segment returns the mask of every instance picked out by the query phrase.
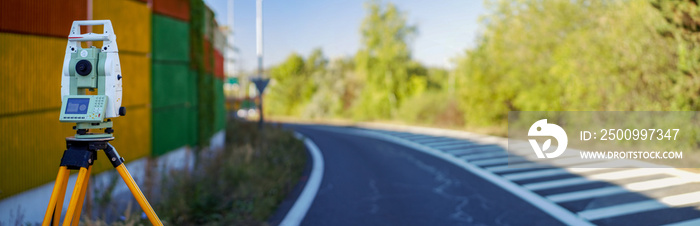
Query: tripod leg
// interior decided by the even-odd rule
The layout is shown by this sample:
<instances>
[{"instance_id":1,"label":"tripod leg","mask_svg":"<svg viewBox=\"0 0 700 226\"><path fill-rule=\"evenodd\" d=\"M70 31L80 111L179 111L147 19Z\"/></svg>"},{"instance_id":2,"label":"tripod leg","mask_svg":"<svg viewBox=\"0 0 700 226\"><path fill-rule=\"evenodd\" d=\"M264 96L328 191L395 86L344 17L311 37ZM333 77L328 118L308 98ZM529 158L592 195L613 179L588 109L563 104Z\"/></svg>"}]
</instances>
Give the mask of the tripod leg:
<instances>
[{"instance_id":1,"label":"tripod leg","mask_svg":"<svg viewBox=\"0 0 700 226\"><path fill-rule=\"evenodd\" d=\"M48 226L51 222L51 217L53 216L58 198L60 195L59 193L61 189L62 183L63 183L65 174L64 171L67 171L67 167L63 166L62 165L59 169L57 177L55 183L46 212L44 218L42 225L44 226Z\"/></svg>"},{"instance_id":2,"label":"tripod leg","mask_svg":"<svg viewBox=\"0 0 700 226\"><path fill-rule=\"evenodd\" d=\"M129 188L131 192L143 210L146 214L150 222L154 225L163 225L155 212L139 188L126 168L123 163L116 167L116 168L122 178Z\"/></svg>"},{"instance_id":3,"label":"tripod leg","mask_svg":"<svg viewBox=\"0 0 700 226\"><path fill-rule=\"evenodd\" d=\"M150 222L154 225L162 226L162 223L153 209L146 199L145 197L123 163L125 161L118 154L114 148L111 144L107 144L107 148L103 149L107 157L118 172L126 184L144 212L145 212Z\"/></svg>"},{"instance_id":4,"label":"tripod leg","mask_svg":"<svg viewBox=\"0 0 700 226\"><path fill-rule=\"evenodd\" d=\"M67 188L67 186L70 174L70 170L65 170L64 173L63 181L59 195L54 213L53 221L52 225L54 225L58 226L62 212L63 204L64 204L64 200Z\"/></svg>"},{"instance_id":5,"label":"tripod leg","mask_svg":"<svg viewBox=\"0 0 700 226\"><path fill-rule=\"evenodd\" d=\"M89 165L87 171L86 178L85 178L81 188L82 192L80 194L76 210L77 210L72 221L72 225L74 226L78 226L78 225L84 202L85 194L87 193L87 189L91 173L91 171L92 165ZM78 186L78 184L75 185Z\"/></svg>"},{"instance_id":6,"label":"tripod leg","mask_svg":"<svg viewBox=\"0 0 700 226\"><path fill-rule=\"evenodd\" d=\"M71 198L66 216L65 215L64 221L62 225L66 226L71 225L71 222L74 217L76 213L76 208L78 204L79 198L84 191L82 190L83 186L82 185L86 179L88 169L83 167L81 167L79 171L79 173L75 187L71 196Z\"/></svg>"}]
</instances>

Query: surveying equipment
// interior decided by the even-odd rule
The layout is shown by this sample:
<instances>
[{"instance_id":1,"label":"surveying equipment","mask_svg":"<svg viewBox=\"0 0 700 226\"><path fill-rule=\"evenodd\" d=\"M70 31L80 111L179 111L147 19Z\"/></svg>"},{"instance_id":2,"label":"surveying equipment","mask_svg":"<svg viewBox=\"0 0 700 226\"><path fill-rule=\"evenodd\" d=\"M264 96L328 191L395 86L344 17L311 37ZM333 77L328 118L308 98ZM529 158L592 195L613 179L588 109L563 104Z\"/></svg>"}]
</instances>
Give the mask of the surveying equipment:
<instances>
[{"instance_id":1,"label":"surveying equipment","mask_svg":"<svg viewBox=\"0 0 700 226\"><path fill-rule=\"evenodd\" d=\"M113 129L111 120L104 121L105 118L112 118L125 115L125 108L121 107L122 95L122 78L116 38L109 20L103 21L75 21L72 26L64 58L61 85L62 106L59 121L64 122L77 122L75 138L107 138L112 137ZM104 34L81 34L79 25L99 25L104 23ZM95 47L82 48L79 43L83 41L103 41L103 46L99 49ZM104 129L104 133L86 133L91 129ZM97 91L97 95L89 95L87 93Z\"/></svg>"},{"instance_id":2,"label":"surveying equipment","mask_svg":"<svg viewBox=\"0 0 700 226\"><path fill-rule=\"evenodd\" d=\"M78 225L92 166L97 157L97 150L103 150L109 160L116 169L153 225L163 225L123 163L124 160L109 142L114 140L111 118L125 116L125 108L121 107L122 95L122 78L115 33L110 20L91 20L89 21L74 21L69 35L63 65L61 85L62 104L59 121L78 123L73 128L77 131L75 136L66 138L66 147L60 165L58 173L42 225L58 225L61 216L70 170L79 170L77 181L70 199L68 210L63 222L63 226ZM104 25L104 34L87 33L82 35L80 26L93 26ZM104 45L100 48L93 47L82 48L81 42L102 41ZM102 130L102 132L90 133L89 130Z\"/></svg>"}]
</instances>

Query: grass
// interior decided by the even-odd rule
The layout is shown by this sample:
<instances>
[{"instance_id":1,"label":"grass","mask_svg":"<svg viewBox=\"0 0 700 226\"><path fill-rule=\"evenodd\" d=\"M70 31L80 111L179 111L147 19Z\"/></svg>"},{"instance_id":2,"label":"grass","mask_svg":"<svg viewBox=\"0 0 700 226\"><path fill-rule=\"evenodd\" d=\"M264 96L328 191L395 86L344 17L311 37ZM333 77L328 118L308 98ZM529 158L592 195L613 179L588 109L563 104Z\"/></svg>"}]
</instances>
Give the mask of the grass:
<instances>
[{"instance_id":1,"label":"grass","mask_svg":"<svg viewBox=\"0 0 700 226\"><path fill-rule=\"evenodd\" d=\"M227 129L226 146L225 150L216 152L212 151L200 153L197 168L193 171L174 171L162 179L159 201L153 206L165 224L173 225L264 225L266 220L273 214L279 204L299 180L306 161L305 147L302 142L296 139L293 134L278 127L267 126L262 134L255 123L239 122L230 122Z\"/></svg>"}]
</instances>

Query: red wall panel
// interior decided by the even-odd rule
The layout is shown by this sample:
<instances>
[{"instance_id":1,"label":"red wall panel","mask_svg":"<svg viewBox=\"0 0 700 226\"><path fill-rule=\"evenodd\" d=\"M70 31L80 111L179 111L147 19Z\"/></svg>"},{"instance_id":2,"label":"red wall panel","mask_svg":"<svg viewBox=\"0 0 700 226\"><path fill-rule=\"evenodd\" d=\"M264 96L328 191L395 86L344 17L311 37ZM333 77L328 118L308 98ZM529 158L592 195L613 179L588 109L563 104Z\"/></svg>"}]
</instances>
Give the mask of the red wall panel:
<instances>
[{"instance_id":1,"label":"red wall panel","mask_svg":"<svg viewBox=\"0 0 700 226\"><path fill-rule=\"evenodd\" d=\"M219 51L215 50L215 57L214 74L217 78L222 79L224 78L224 60L223 56Z\"/></svg>"},{"instance_id":2,"label":"red wall panel","mask_svg":"<svg viewBox=\"0 0 700 226\"><path fill-rule=\"evenodd\" d=\"M83 20L87 19L87 0L50 0L46 1L36 0L0 0L0 31L6 32L61 37L67 37L70 31L73 20Z\"/></svg>"},{"instance_id":3,"label":"red wall panel","mask_svg":"<svg viewBox=\"0 0 700 226\"><path fill-rule=\"evenodd\" d=\"M153 11L158 14L164 15L179 19L185 21L190 21L190 9L189 0L153 0Z\"/></svg>"},{"instance_id":4,"label":"red wall panel","mask_svg":"<svg viewBox=\"0 0 700 226\"><path fill-rule=\"evenodd\" d=\"M213 47L210 41L204 38L204 42L203 47L204 45L203 54L204 54L203 59L204 66L205 72L211 74L212 72L212 68L214 64L214 54Z\"/></svg>"}]
</instances>

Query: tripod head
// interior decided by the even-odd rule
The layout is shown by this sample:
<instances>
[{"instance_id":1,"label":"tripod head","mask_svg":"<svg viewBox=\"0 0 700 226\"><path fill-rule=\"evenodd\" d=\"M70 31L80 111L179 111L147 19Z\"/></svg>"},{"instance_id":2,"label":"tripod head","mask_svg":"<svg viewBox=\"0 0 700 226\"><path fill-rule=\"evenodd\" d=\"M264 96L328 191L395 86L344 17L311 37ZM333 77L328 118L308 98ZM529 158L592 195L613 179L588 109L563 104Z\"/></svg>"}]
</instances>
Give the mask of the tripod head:
<instances>
[{"instance_id":1,"label":"tripod head","mask_svg":"<svg viewBox=\"0 0 700 226\"><path fill-rule=\"evenodd\" d=\"M122 77L116 38L110 20L91 20L89 21L74 21L69 35L63 65L61 85L62 104L59 121L64 122L73 122L77 124L74 128L77 132L74 138L81 139L106 138L112 137L113 130L111 118L125 116L125 108L121 106L122 100ZM88 33L81 33L80 25L85 26L104 25L104 30L102 34ZM93 46L84 49L80 43L90 41L102 41L104 45L100 48ZM100 133L88 133L89 129L104 130Z\"/></svg>"}]
</instances>

